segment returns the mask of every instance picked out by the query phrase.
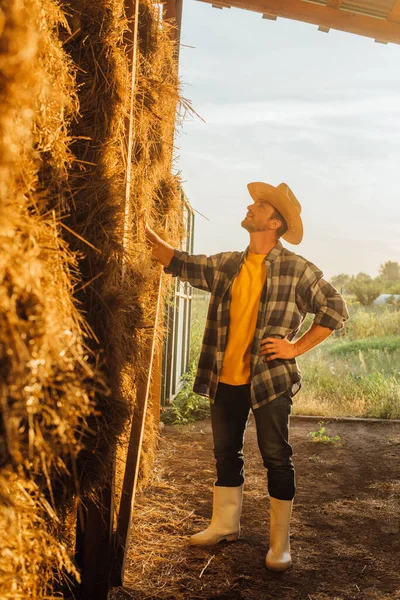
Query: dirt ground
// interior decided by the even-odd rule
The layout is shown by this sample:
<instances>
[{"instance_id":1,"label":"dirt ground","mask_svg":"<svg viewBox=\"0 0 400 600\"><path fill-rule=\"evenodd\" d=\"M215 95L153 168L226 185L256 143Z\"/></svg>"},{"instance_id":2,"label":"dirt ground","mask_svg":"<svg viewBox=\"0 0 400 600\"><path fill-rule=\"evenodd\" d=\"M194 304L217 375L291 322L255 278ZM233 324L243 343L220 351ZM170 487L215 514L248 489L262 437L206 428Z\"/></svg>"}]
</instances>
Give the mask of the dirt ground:
<instances>
[{"instance_id":1,"label":"dirt ground","mask_svg":"<svg viewBox=\"0 0 400 600\"><path fill-rule=\"evenodd\" d=\"M113 591L112 600L137 599L224 600L400 600L400 424L344 423L325 420L328 435L340 435L340 441L334 444L314 443L307 434L320 428L317 422L293 417L291 427L291 438L297 475L297 491L293 513L291 538L293 565L287 572L275 573L266 570L264 561L268 546L268 498L265 473L257 446L254 424L251 420L245 438L246 478L241 525L242 533L239 541L206 548L192 547L187 544L188 536L207 526L211 512L211 492L214 479L214 465L210 424L208 420L183 428L168 426L163 430L153 484L138 494L124 589Z\"/></svg>"}]
</instances>

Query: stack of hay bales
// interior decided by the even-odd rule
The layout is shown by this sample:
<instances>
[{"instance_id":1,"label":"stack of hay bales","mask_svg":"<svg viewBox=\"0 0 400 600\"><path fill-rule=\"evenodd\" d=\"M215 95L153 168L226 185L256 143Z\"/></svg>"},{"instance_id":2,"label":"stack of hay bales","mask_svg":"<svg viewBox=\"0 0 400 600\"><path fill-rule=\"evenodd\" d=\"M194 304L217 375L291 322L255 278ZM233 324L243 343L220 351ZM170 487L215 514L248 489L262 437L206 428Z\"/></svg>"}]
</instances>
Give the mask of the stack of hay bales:
<instances>
[{"instance_id":1,"label":"stack of hay bales","mask_svg":"<svg viewBox=\"0 0 400 600\"><path fill-rule=\"evenodd\" d=\"M152 216L155 227L164 232L177 245L182 234L182 209L178 178L171 175L173 133L179 92L173 42L167 26L160 27L159 12L148 0L140 2L138 70L134 101L132 184L127 208L125 202L126 134L130 103L130 68L124 36L128 25L122 0L71 0L64 5L56 0L0 0L0 473L0 597L6 599L42 598L53 593L55 583L66 577L79 578L73 559L73 517L77 497L93 496L106 481L117 443L134 408L137 377L144 371L143 350L154 316L159 273L150 258L136 217L144 206ZM155 440L154 427L150 424L147 430L146 453L149 465Z\"/></svg>"}]
</instances>

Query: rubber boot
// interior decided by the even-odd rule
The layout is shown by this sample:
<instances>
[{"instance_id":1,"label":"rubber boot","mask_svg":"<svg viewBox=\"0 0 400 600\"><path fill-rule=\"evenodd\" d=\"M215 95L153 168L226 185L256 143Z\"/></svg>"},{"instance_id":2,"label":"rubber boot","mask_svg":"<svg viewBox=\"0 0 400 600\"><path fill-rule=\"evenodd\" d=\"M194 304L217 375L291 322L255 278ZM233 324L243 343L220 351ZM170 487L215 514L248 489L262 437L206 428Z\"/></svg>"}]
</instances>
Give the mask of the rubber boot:
<instances>
[{"instance_id":1,"label":"rubber boot","mask_svg":"<svg viewBox=\"0 0 400 600\"><path fill-rule=\"evenodd\" d=\"M243 484L241 486L233 487L214 486L213 491L213 509L211 523L205 530L192 536L189 541L191 545L215 545L224 540L230 542L235 541L239 538L240 532L240 518L242 506Z\"/></svg>"},{"instance_id":2,"label":"rubber boot","mask_svg":"<svg viewBox=\"0 0 400 600\"><path fill-rule=\"evenodd\" d=\"M290 522L293 500L287 501L270 497L270 547L266 557L266 566L269 570L278 571L282 571L291 566L290 543Z\"/></svg>"}]
</instances>

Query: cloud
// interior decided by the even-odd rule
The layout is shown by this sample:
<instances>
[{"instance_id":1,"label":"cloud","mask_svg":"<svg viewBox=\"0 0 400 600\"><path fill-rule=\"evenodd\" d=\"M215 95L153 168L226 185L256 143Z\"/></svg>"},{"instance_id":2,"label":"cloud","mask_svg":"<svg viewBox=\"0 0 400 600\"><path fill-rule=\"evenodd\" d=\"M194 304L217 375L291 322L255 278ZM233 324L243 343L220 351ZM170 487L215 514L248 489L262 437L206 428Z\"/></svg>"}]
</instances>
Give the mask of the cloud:
<instances>
[{"instance_id":1,"label":"cloud","mask_svg":"<svg viewBox=\"0 0 400 600\"><path fill-rule=\"evenodd\" d=\"M197 151L187 151L185 154L185 161L189 161L192 163L209 163L212 167L217 169L222 168L232 170L242 170L247 171L250 169L254 169L255 165L255 161L248 161L244 160L239 156L219 155L214 153Z\"/></svg>"},{"instance_id":2,"label":"cloud","mask_svg":"<svg viewBox=\"0 0 400 600\"><path fill-rule=\"evenodd\" d=\"M267 123L289 127L310 124L316 128L321 126L321 120L328 119L371 117L378 116L385 122L394 125L400 125L400 105L398 96L387 95L362 99L354 99L337 102L330 99L315 101L284 99L252 102L219 104L205 103L199 110L208 125L219 127L246 126L262 123ZM188 126L200 127L205 126L200 122L196 120ZM335 127L340 126L340 123L336 123Z\"/></svg>"}]
</instances>

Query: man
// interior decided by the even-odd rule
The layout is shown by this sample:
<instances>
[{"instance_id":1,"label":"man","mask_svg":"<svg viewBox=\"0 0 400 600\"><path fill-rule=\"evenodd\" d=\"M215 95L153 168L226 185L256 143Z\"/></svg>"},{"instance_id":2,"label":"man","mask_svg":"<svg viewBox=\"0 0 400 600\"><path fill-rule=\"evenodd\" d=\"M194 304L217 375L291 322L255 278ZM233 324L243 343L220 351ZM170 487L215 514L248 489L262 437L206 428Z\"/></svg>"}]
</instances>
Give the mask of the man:
<instances>
[{"instance_id":1,"label":"man","mask_svg":"<svg viewBox=\"0 0 400 600\"><path fill-rule=\"evenodd\" d=\"M301 388L301 377L295 359L326 339L336 329L340 329L348 315L343 297L322 277L322 273L313 263L281 246L280 237L295 245L301 242L303 235L300 204L291 190L285 183L275 186L260 182L247 184L253 201L241 225L250 233L250 244L244 252L224 252L213 256L193 255L174 249L160 238L146 225L147 238L153 244L153 255L163 265L166 272L211 293L210 303L194 391L210 398L217 477L213 491L213 512L209 528L189 538L192 545L213 545L222 540L233 541L239 538L244 476L243 440L250 409L254 415L259 446L264 465L268 471L268 488L270 499L270 545L266 560L267 569L282 571L291 565L289 527L295 488L295 475L288 438L292 398ZM311 326L297 341L293 340L308 312L316 314Z\"/></svg>"}]
</instances>

